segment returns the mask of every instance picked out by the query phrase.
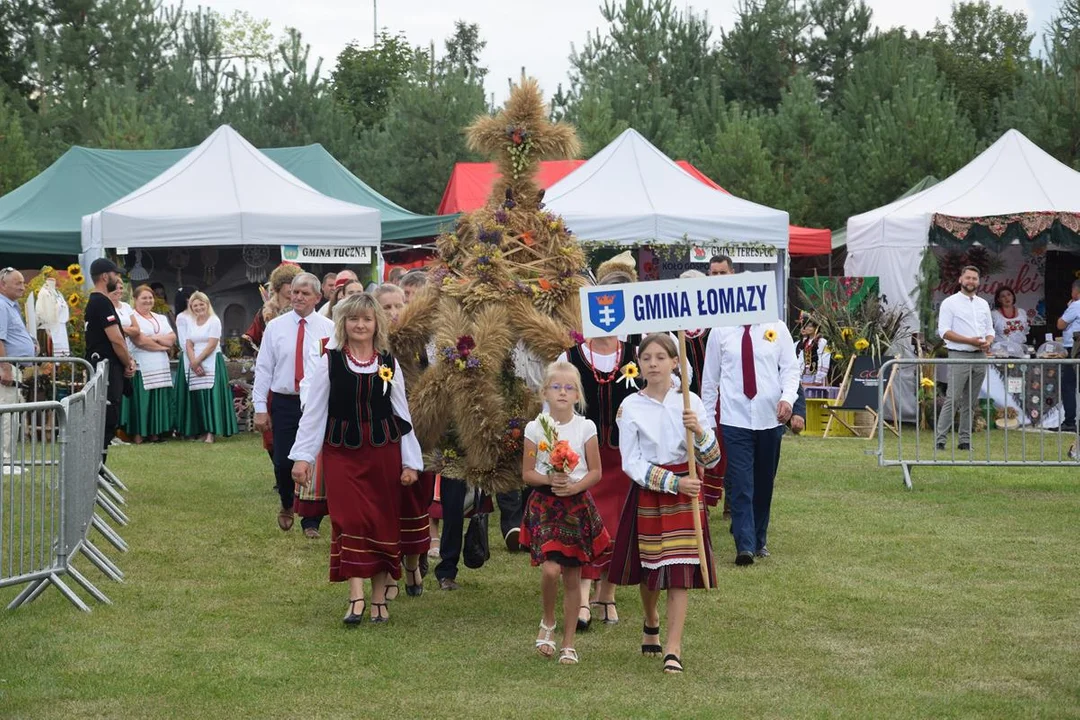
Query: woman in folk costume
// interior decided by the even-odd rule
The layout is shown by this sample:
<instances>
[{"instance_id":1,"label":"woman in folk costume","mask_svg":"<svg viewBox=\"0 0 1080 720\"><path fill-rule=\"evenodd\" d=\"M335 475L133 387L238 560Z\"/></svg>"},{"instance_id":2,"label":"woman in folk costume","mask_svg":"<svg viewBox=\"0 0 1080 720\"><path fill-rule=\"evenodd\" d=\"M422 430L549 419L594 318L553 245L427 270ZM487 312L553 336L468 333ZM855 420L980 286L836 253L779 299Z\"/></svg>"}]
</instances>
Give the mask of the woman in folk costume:
<instances>
[{"instance_id":1,"label":"woman in folk costume","mask_svg":"<svg viewBox=\"0 0 1080 720\"><path fill-rule=\"evenodd\" d=\"M320 453L325 473L327 503L332 525L330 581L349 583L349 602L344 621L349 627L363 621L366 602L363 579L372 579L370 614L372 622L387 622L386 588L400 578L400 530L401 486L414 484L423 466L420 447L413 432L400 365L387 350L387 321L375 298L363 293L341 301L335 310L335 348L328 348L305 376L308 383L302 417L289 458L294 461L293 478L299 485L308 485L315 459ZM413 566L405 569L419 583L419 567Z\"/></svg>"},{"instance_id":2,"label":"woman in folk costume","mask_svg":"<svg viewBox=\"0 0 1080 720\"><path fill-rule=\"evenodd\" d=\"M616 423L616 414L623 399L637 391L636 338L609 336L584 341L569 350L558 359L576 366L581 376L586 417L596 424L603 476L590 492L606 528L612 537L616 536L623 505L632 482L622 469L620 454L620 432ZM584 632L591 624L591 605L602 606L604 624L618 623L614 584L607 579L607 566L611 555L607 552L582 569L582 600L577 629ZM637 276L633 259L628 251L601 264L597 272L597 285L606 285L636 282ZM593 580L599 582L595 598L587 605Z\"/></svg>"},{"instance_id":3,"label":"woman in folk costume","mask_svg":"<svg viewBox=\"0 0 1080 720\"><path fill-rule=\"evenodd\" d=\"M155 443L163 439L163 435L171 431L175 425L173 381L170 369L169 352L176 344L176 337L166 316L152 312L155 298L153 290L147 285L141 285L135 291L133 298L135 305L130 324L137 326L139 333L131 337L132 354L138 368L132 379L132 396L123 398L121 418L124 429L140 445L145 438Z\"/></svg>"},{"instance_id":4,"label":"woman in folk costume","mask_svg":"<svg viewBox=\"0 0 1080 720\"><path fill-rule=\"evenodd\" d=\"M413 572L408 569L420 567L421 557L426 555L431 546L429 509L434 491L434 474L420 472L416 483L401 486L400 544L406 570L406 593L415 598L423 593L422 572ZM374 295L387 318L390 327L396 326L400 315L405 307L405 294L398 286L387 283L376 288ZM397 583L387 586L387 601L395 600L398 593Z\"/></svg>"},{"instance_id":5,"label":"woman in folk costume","mask_svg":"<svg viewBox=\"0 0 1080 720\"><path fill-rule=\"evenodd\" d=\"M689 371L688 386L695 395L701 396L701 379L704 375L704 362L710 328L685 331L687 354L687 362ZM717 466L704 470L703 485L703 495L706 503L710 508L718 505L723 493L723 481L726 468L726 456L724 456L722 439L717 433L717 440L721 453L721 458ZM681 273L680 278L690 279L707 277L703 272L691 269ZM708 413L716 414L717 408L706 409Z\"/></svg>"},{"instance_id":6,"label":"woman in folk costume","mask_svg":"<svg viewBox=\"0 0 1080 720\"><path fill-rule=\"evenodd\" d=\"M203 292L195 292L189 300L188 305L193 317L186 327L185 344L182 361L185 373L188 398L177 424L179 433L185 437L200 436L208 443L213 443L216 436L229 436L238 433L238 425L224 357L221 350L221 324L213 309L208 297Z\"/></svg>"},{"instance_id":7,"label":"woman in folk costume","mask_svg":"<svg viewBox=\"0 0 1080 720\"><path fill-rule=\"evenodd\" d=\"M520 533L520 542L530 549L532 565L542 567L541 583L543 614L535 647L542 657L552 657L556 651L553 636L556 626L555 608L559 579L563 580L563 640L559 660L560 664L577 664L579 658L574 646L578 610L582 603L580 580L581 569L610 547L611 539L588 491L602 478L596 424L574 411L583 407L580 371L570 363L559 361L548 366L543 382L542 396L548 411L526 425L522 467L522 481L533 489L527 502Z\"/></svg>"},{"instance_id":8,"label":"woman in folk costume","mask_svg":"<svg viewBox=\"0 0 1080 720\"><path fill-rule=\"evenodd\" d=\"M188 306L190 298L198 289L192 286L178 288L174 298L175 328L178 347L178 353L176 357L178 364L173 376L175 425L179 431L179 419L184 416L189 410L190 395L188 391L187 374L185 363L185 351L187 334L193 320L193 316Z\"/></svg>"},{"instance_id":9,"label":"woman in folk costume","mask_svg":"<svg viewBox=\"0 0 1080 720\"><path fill-rule=\"evenodd\" d=\"M812 317L806 315L801 330L801 336L796 349L797 359L800 367L801 383L805 386L822 386L827 385L831 356L827 349L828 341L820 335L818 326Z\"/></svg>"},{"instance_id":10,"label":"woman in folk costume","mask_svg":"<svg viewBox=\"0 0 1080 720\"><path fill-rule=\"evenodd\" d=\"M652 334L642 342L638 358L647 384L644 390L628 397L618 411L622 466L634 483L626 500L609 572L611 580L619 584L639 584L643 605L644 620L642 654L650 656L664 655L664 672L682 672L682 639L688 604L687 589L704 587L703 573L708 572L711 585L715 585L715 572L705 511L700 512L707 567L701 568L695 538L692 499L701 493L701 479L687 475L688 452L694 452L697 463L705 467L715 466L721 456L700 398L691 393L689 410L684 410L684 400L671 375L679 365L676 345L667 334ZM660 591L667 590L668 635L663 649L658 643L660 628L658 605ZM686 448L687 429L693 432L693 448Z\"/></svg>"}]
</instances>

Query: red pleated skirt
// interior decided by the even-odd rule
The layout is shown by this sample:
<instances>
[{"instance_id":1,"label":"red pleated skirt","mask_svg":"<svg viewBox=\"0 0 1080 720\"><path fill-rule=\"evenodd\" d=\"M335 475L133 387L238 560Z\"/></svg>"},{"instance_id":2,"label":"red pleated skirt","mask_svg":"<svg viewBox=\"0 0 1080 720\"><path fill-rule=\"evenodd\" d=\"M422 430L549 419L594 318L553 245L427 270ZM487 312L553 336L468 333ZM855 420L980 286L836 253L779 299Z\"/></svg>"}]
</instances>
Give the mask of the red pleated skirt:
<instances>
[{"instance_id":1,"label":"red pleated skirt","mask_svg":"<svg viewBox=\"0 0 1080 720\"><path fill-rule=\"evenodd\" d=\"M652 591L676 588L704 588L704 583L697 551L691 499L681 494L657 493L634 483L627 497L608 571L609 581L621 585L645 584ZM716 587L715 564L713 560L706 512L703 505L700 512L706 561L711 587ZM677 474L686 474L688 469L686 464L664 467Z\"/></svg>"},{"instance_id":2,"label":"red pleated skirt","mask_svg":"<svg viewBox=\"0 0 1080 720\"><path fill-rule=\"evenodd\" d=\"M722 496L723 490L723 483L727 465L727 455L724 448L721 428L718 424L715 430L715 435L721 454L721 459L714 468L705 469L703 478L703 486L702 490L705 504L710 507L717 506Z\"/></svg>"},{"instance_id":3,"label":"red pleated skirt","mask_svg":"<svg viewBox=\"0 0 1080 720\"><path fill-rule=\"evenodd\" d=\"M325 467L327 503L332 526L330 566L330 582L340 582L354 577L369 578L381 572L388 572L395 579L400 578L400 529L402 496L400 479L402 468L400 446L393 442L380 447L366 446L356 450L337 448L324 444L321 456Z\"/></svg>"},{"instance_id":4,"label":"red pleated skirt","mask_svg":"<svg viewBox=\"0 0 1080 720\"><path fill-rule=\"evenodd\" d=\"M612 538L616 538L624 504L633 482L622 470L620 449L601 445L599 449L602 472L601 480L589 490L605 528ZM607 567L610 561L610 553L604 553L582 570L582 577L591 580L599 580L606 576Z\"/></svg>"},{"instance_id":5,"label":"red pleated skirt","mask_svg":"<svg viewBox=\"0 0 1080 720\"><path fill-rule=\"evenodd\" d=\"M435 474L430 472L420 472L416 483L410 486L401 486L401 510L400 539L401 553L406 556L424 554L431 546L429 508L432 504L435 480Z\"/></svg>"},{"instance_id":6,"label":"red pleated skirt","mask_svg":"<svg viewBox=\"0 0 1080 720\"><path fill-rule=\"evenodd\" d=\"M524 514L518 542L530 549L531 562L535 566L547 561L553 561L565 566L585 566L610 550L611 539L588 491L566 497L560 497L545 489L535 489L530 494Z\"/></svg>"}]
</instances>

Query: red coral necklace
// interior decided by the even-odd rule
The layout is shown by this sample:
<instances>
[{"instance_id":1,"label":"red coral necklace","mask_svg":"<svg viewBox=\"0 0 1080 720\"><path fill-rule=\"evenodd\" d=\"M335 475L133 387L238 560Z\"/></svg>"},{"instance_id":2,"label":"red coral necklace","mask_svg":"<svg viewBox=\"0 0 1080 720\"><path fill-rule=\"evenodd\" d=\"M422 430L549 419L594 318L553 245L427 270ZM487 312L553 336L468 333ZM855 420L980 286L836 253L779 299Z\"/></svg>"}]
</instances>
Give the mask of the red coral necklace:
<instances>
[{"instance_id":1,"label":"red coral necklace","mask_svg":"<svg viewBox=\"0 0 1080 720\"><path fill-rule=\"evenodd\" d=\"M595 354L592 347L592 342L587 342L588 356L586 359L595 381L600 385L605 385L614 381L619 370L618 361L622 356L623 343L618 341L615 354L616 360L615 367L606 376L602 376L595 366L593 359Z\"/></svg>"},{"instance_id":2,"label":"red coral necklace","mask_svg":"<svg viewBox=\"0 0 1080 720\"><path fill-rule=\"evenodd\" d=\"M374 364L378 356L377 351L373 351L372 356L367 361L362 361L356 358L352 353L347 343L344 350L344 352L348 359L352 361L356 365L360 367L368 367Z\"/></svg>"}]
</instances>

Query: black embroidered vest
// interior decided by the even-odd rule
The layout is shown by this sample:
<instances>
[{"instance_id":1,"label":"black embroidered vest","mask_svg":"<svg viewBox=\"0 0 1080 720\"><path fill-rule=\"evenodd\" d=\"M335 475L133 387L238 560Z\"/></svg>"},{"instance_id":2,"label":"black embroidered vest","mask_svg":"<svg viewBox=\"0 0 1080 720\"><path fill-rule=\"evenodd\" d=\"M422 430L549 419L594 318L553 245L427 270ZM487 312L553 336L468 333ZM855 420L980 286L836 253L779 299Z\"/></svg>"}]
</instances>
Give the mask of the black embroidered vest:
<instances>
[{"instance_id":1,"label":"black embroidered vest","mask_svg":"<svg viewBox=\"0 0 1080 720\"><path fill-rule=\"evenodd\" d=\"M377 372L369 373L354 372L349 366L342 350L327 350L330 378L330 390L325 441L329 446L356 449L365 445L380 447L390 443L398 443L403 435L411 431L411 425L394 414L391 399L391 392L384 392L384 383ZM391 368L395 367L395 361L389 353L381 353L377 362Z\"/></svg>"},{"instance_id":2,"label":"black embroidered vest","mask_svg":"<svg viewBox=\"0 0 1080 720\"><path fill-rule=\"evenodd\" d=\"M619 380L621 376L621 368L630 362L635 361L638 337L627 339L622 346L622 352L616 363L614 370L610 373L596 372L602 380L612 380L602 384L597 381L589 362L579 344L567 351L569 361L576 366L580 373L584 392L584 399L587 405L586 417L594 422L598 432L598 441L601 447L619 448L619 436L616 421L616 414L622 401L642 387L643 380L638 378L639 385L627 388L625 383Z\"/></svg>"}]
</instances>

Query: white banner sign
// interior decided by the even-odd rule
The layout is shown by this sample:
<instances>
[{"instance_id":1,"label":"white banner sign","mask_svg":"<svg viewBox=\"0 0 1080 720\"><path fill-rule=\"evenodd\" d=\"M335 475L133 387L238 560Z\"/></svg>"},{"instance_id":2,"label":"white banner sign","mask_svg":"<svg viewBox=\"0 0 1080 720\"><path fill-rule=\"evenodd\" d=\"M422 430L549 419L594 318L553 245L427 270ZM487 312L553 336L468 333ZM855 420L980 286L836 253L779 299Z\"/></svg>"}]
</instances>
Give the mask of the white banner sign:
<instances>
[{"instance_id":1,"label":"white banner sign","mask_svg":"<svg viewBox=\"0 0 1080 720\"><path fill-rule=\"evenodd\" d=\"M775 285L775 274L770 272L748 272L732 275L580 288L583 333L584 337L637 334L752 324L777 321L780 316Z\"/></svg>"},{"instance_id":2,"label":"white banner sign","mask_svg":"<svg viewBox=\"0 0 1080 720\"><path fill-rule=\"evenodd\" d=\"M350 264L371 264L372 247L367 246L338 247L334 246L302 246L282 245L281 250L282 260L299 263Z\"/></svg>"},{"instance_id":3,"label":"white banner sign","mask_svg":"<svg viewBox=\"0 0 1080 720\"><path fill-rule=\"evenodd\" d=\"M734 263L776 264L778 260L777 247L765 244L732 243L720 243L701 246L696 245L691 248L690 262L697 264L707 263L713 255L725 255L731 258Z\"/></svg>"}]
</instances>

